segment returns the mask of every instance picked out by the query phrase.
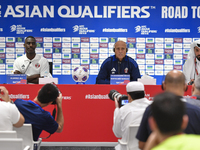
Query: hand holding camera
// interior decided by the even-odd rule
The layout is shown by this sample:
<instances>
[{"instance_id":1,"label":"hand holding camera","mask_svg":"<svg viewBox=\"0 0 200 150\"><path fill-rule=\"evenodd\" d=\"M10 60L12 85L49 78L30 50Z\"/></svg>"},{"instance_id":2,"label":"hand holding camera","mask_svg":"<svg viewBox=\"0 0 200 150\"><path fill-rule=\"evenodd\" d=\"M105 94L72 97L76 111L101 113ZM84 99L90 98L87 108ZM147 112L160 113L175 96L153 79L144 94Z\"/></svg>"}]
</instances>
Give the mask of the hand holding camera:
<instances>
[{"instance_id":1,"label":"hand holding camera","mask_svg":"<svg viewBox=\"0 0 200 150\"><path fill-rule=\"evenodd\" d=\"M58 93L58 98L57 99L61 96L62 98L62 95L59 89L54 82L50 83L55 86L58 91L59 95ZM53 105L57 104L57 100L54 100L56 101L53 101L52 105L53 103Z\"/></svg>"},{"instance_id":2,"label":"hand holding camera","mask_svg":"<svg viewBox=\"0 0 200 150\"><path fill-rule=\"evenodd\" d=\"M127 95L123 95L119 93L119 92L115 90L111 90L109 94L108 95L111 100L115 101L114 98L116 98L118 102L119 106L120 107L126 104L127 102L128 104L128 96Z\"/></svg>"},{"instance_id":3,"label":"hand holding camera","mask_svg":"<svg viewBox=\"0 0 200 150\"><path fill-rule=\"evenodd\" d=\"M59 93L59 95L56 100L57 107L58 105L61 106L62 106L62 93Z\"/></svg>"}]
</instances>

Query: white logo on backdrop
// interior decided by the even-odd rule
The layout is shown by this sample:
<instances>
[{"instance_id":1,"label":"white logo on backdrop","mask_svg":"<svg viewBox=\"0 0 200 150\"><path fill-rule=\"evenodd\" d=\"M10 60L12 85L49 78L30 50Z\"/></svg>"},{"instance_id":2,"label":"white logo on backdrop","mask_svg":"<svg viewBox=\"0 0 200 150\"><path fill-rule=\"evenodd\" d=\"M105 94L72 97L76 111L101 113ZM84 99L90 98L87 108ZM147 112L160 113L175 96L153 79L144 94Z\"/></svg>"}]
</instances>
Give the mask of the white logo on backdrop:
<instances>
[{"instance_id":1,"label":"white logo on backdrop","mask_svg":"<svg viewBox=\"0 0 200 150\"><path fill-rule=\"evenodd\" d=\"M75 31L72 32L77 32L79 30L79 26L78 25L74 25L76 26L73 26L73 30Z\"/></svg>"},{"instance_id":2,"label":"white logo on backdrop","mask_svg":"<svg viewBox=\"0 0 200 150\"><path fill-rule=\"evenodd\" d=\"M196 29L198 29L198 33L200 33L200 26Z\"/></svg>"},{"instance_id":3,"label":"white logo on backdrop","mask_svg":"<svg viewBox=\"0 0 200 150\"><path fill-rule=\"evenodd\" d=\"M145 25L139 26L141 25L137 25L135 28L135 33L141 32L141 35L149 35L151 33L157 33L157 30L152 30Z\"/></svg>"},{"instance_id":4,"label":"white logo on backdrop","mask_svg":"<svg viewBox=\"0 0 200 150\"><path fill-rule=\"evenodd\" d=\"M86 28L84 25L76 25L74 26L73 27L73 32L79 32L79 34L82 34L93 33L96 31L94 30L89 30L87 26Z\"/></svg>"},{"instance_id":5,"label":"white logo on backdrop","mask_svg":"<svg viewBox=\"0 0 200 150\"><path fill-rule=\"evenodd\" d=\"M136 33L141 31L141 27L139 25L135 27L135 31Z\"/></svg>"},{"instance_id":6,"label":"white logo on backdrop","mask_svg":"<svg viewBox=\"0 0 200 150\"><path fill-rule=\"evenodd\" d=\"M11 31L12 32L16 31L16 25L12 25L11 27L10 25Z\"/></svg>"},{"instance_id":7,"label":"white logo on backdrop","mask_svg":"<svg viewBox=\"0 0 200 150\"><path fill-rule=\"evenodd\" d=\"M26 29L26 27L24 27L21 25L12 25L11 27L10 25L11 31L12 32L16 31L16 34L24 34L26 32L33 32L33 30L31 29Z\"/></svg>"}]
</instances>

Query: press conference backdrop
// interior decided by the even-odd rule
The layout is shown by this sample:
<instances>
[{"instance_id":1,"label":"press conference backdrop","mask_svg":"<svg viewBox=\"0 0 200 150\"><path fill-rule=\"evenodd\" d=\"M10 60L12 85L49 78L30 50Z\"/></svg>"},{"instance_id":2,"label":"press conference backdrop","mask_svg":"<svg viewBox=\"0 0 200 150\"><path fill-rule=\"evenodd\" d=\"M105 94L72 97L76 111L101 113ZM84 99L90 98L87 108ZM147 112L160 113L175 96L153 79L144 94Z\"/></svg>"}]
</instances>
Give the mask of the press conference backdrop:
<instances>
[{"instance_id":1,"label":"press conference backdrop","mask_svg":"<svg viewBox=\"0 0 200 150\"><path fill-rule=\"evenodd\" d=\"M13 63L16 58L22 56L25 52L23 45L25 38L30 35L36 37L37 45L36 52L46 58L53 63L53 77L58 78L59 84L75 84L71 76L73 69L80 65L84 66L89 70L90 76L86 84L94 84L102 62L108 57L114 54L112 49L115 42L119 40L123 40L127 43L128 51L127 55L135 59L138 63L141 75L148 74L157 79L157 84L161 84L161 82L168 71L173 69L182 70L190 48L190 43L195 40L200 39L200 8L198 0L184 0L180 1L172 0L142 0L138 1L134 0L101 0L97 1L91 0L75 0L71 1L61 0L37 0L31 1L17 0L0 0L0 83L6 83L6 75L12 73Z\"/></svg>"}]
</instances>

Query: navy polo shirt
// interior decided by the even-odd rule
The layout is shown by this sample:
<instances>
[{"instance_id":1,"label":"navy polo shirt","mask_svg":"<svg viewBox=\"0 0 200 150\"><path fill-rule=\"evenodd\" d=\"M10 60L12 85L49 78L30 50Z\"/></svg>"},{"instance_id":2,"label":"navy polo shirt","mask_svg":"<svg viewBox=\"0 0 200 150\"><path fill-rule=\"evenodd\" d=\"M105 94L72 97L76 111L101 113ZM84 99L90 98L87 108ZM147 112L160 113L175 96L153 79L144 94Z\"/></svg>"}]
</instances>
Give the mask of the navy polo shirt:
<instances>
[{"instance_id":1,"label":"navy polo shirt","mask_svg":"<svg viewBox=\"0 0 200 150\"><path fill-rule=\"evenodd\" d=\"M187 127L184 131L185 133L190 134L199 134L200 136L200 108L197 108L199 107L193 105L186 102L185 101L186 111L187 116L188 114L189 120ZM143 117L139 128L137 133L136 137L139 141L146 142L148 138L151 133L151 130L148 122L148 118L149 118L151 114L151 110L150 109L151 105L149 105L146 109L143 115Z\"/></svg>"},{"instance_id":2,"label":"navy polo shirt","mask_svg":"<svg viewBox=\"0 0 200 150\"><path fill-rule=\"evenodd\" d=\"M58 129L58 124L51 115L48 111L46 111L39 106L39 105L35 103L30 100L27 101L27 100L18 99L14 102L17 107L21 113L24 117L25 119L25 123L29 123L32 124L33 133L33 137L34 141L37 141L39 137L40 133L41 135L42 130L44 130L49 133L52 134Z\"/></svg>"}]
</instances>

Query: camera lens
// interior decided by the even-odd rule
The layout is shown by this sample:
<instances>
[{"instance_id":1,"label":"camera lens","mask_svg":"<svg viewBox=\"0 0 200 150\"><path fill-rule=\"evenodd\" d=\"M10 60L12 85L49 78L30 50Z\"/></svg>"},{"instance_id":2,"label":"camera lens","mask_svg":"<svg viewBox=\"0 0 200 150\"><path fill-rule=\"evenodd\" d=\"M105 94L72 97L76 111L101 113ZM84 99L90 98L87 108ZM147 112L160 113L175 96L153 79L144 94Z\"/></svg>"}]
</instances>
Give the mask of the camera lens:
<instances>
[{"instance_id":1,"label":"camera lens","mask_svg":"<svg viewBox=\"0 0 200 150\"><path fill-rule=\"evenodd\" d=\"M114 94L116 90L111 90L109 94L108 95L111 100L114 100L113 96L113 92Z\"/></svg>"},{"instance_id":2,"label":"camera lens","mask_svg":"<svg viewBox=\"0 0 200 150\"><path fill-rule=\"evenodd\" d=\"M114 99L115 97L118 101L119 99L121 96L121 95L118 91L114 90L111 90L109 94L108 95L110 99L114 101Z\"/></svg>"}]
</instances>

